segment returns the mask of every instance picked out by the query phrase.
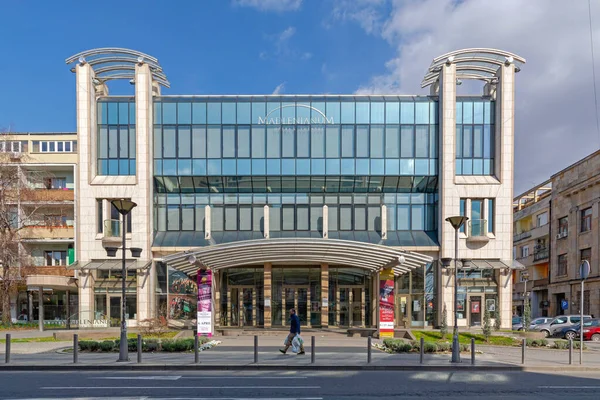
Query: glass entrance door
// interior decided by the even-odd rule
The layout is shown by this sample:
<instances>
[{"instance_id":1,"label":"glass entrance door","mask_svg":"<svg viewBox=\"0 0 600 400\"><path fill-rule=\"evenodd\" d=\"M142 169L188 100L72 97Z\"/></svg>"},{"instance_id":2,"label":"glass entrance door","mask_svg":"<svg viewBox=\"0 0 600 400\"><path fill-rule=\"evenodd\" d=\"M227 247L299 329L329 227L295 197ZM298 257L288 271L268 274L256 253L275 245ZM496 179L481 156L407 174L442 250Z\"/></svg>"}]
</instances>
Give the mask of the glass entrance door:
<instances>
[{"instance_id":1,"label":"glass entrance door","mask_svg":"<svg viewBox=\"0 0 600 400\"><path fill-rule=\"evenodd\" d=\"M231 287L228 294L228 314L229 326L248 327L257 326L257 290L251 286L240 286L238 287Z\"/></svg>"},{"instance_id":2,"label":"glass entrance door","mask_svg":"<svg viewBox=\"0 0 600 400\"><path fill-rule=\"evenodd\" d=\"M339 309L338 314L339 315L338 326L344 327L357 326L364 326L365 307L365 300L363 296L363 287L340 287L337 300Z\"/></svg>"},{"instance_id":3,"label":"glass entrance door","mask_svg":"<svg viewBox=\"0 0 600 400\"><path fill-rule=\"evenodd\" d=\"M241 310L241 326L255 326L254 310L255 312L254 302L255 304L254 295L254 290L250 288L242 288L241 290L242 292L240 310Z\"/></svg>"},{"instance_id":4,"label":"glass entrance door","mask_svg":"<svg viewBox=\"0 0 600 400\"><path fill-rule=\"evenodd\" d=\"M285 325L289 324L289 310L294 308L300 320L301 326L311 326L310 309L309 307L310 303L310 288L305 286L285 286L283 293L284 297L282 302L285 307L282 324Z\"/></svg>"},{"instance_id":5,"label":"glass entrance door","mask_svg":"<svg viewBox=\"0 0 600 400\"><path fill-rule=\"evenodd\" d=\"M112 296L109 298L110 304L110 316L111 326L119 326L121 317L121 298L119 297Z\"/></svg>"},{"instance_id":6,"label":"glass entrance door","mask_svg":"<svg viewBox=\"0 0 600 400\"><path fill-rule=\"evenodd\" d=\"M481 302L482 296L470 296L470 326L481 326L481 312L482 306Z\"/></svg>"}]
</instances>

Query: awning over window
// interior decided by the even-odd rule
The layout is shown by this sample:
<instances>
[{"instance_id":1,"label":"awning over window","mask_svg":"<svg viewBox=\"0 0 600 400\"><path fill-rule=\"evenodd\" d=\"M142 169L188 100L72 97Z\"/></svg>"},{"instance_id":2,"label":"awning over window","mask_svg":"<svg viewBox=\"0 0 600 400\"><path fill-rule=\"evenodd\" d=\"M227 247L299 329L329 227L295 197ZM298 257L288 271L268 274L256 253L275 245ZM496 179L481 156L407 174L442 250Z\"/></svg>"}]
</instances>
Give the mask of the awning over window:
<instances>
[{"instance_id":1,"label":"awning over window","mask_svg":"<svg viewBox=\"0 0 600 400\"><path fill-rule=\"evenodd\" d=\"M80 263L82 262L77 262L67 267L67 269L74 270L122 270L122 259L104 259L102 260L93 260L88 262ZM129 259L131 260L126 260L126 270L141 270L149 268L152 262L148 260L133 260Z\"/></svg>"},{"instance_id":2,"label":"awning over window","mask_svg":"<svg viewBox=\"0 0 600 400\"><path fill-rule=\"evenodd\" d=\"M466 269L526 269L522 264L515 260L507 261L508 260L488 259L471 259L468 263L464 268L462 260L458 262L458 267ZM453 261L450 266L451 268L455 267Z\"/></svg>"},{"instance_id":3,"label":"awning over window","mask_svg":"<svg viewBox=\"0 0 600 400\"><path fill-rule=\"evenodd\" d=\"M215 271L232 267L251 265L260 265L267 263L283 265L287 264L298 265L322 264L349 266L363 268L375 273L384 268L392 268L395 274L400 275L425 265L433 261L432 257L376 244L353 241L317 238L272 238L268 239L241 241L197 248L164 257L163 261L172 267L189 275L195 275L202 264Z\"/></svg>"}]
</instances>

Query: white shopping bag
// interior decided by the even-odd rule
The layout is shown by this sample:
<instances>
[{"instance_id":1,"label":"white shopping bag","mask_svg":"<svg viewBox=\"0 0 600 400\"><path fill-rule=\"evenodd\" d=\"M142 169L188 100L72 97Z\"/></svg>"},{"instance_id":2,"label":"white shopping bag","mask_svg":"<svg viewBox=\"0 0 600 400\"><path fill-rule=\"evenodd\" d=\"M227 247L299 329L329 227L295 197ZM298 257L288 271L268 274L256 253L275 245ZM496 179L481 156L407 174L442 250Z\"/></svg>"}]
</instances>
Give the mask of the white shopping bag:
<instances>
[{"instance_id":1,"label":"white shopping bag","mask_svg":"<svg viewBox=\"0 0 600 400\"><path fill-rule=\"evenodd\" d=\"M303 340L300 335L296 335L292 341L292 350L295 354L296 353L300 352L301 347L303 343Z\"/></svg>"}]
</instances>

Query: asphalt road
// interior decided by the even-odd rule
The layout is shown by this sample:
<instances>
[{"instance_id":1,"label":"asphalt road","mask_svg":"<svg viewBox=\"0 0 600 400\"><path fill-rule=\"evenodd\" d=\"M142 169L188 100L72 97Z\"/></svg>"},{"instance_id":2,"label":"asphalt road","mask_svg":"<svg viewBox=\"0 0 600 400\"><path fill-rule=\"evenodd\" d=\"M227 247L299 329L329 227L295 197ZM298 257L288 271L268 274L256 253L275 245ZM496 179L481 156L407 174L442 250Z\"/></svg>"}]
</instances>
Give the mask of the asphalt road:
<instances>
[{"instance_id":1,"label":"asphalt road","mask_svg":"<svg viewBox=\"0 0 600 400\"><path fill-rule=\"evenodd\" d=\"M203 372L174 372L164 373L156 372L0 372L0 398L5 399L133 399L161 399L234 400L251 399L274 400L376 399L380 400L403 399L485 399L494 400L527 399L562 400L566 398L589 399L600 399L600 372L558 373L506 372L430 372L426 371L408 372L336 372L332 371L298 372L289 371Z\"/></svg>"}]
</instances>

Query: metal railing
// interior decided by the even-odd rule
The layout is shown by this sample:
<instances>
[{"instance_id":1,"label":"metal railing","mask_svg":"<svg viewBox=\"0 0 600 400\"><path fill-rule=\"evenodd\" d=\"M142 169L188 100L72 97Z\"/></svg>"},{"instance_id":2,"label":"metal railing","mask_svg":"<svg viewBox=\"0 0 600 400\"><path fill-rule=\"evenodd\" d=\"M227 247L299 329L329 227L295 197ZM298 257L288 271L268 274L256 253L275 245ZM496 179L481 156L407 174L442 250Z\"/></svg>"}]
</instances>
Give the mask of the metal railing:
<instances>
[{"instance_id":1,"label":"metal railing","mask_svg":"<svg viewBox=\"0 0 600 400\"><path fill-rule=\"evenodd\" d=\"M549 249L547 248L541 248L543 249L536 250L534 253L534 262L548 259L549 257Z\"/></svg>"},{"instance_id":2,"label":"metal railing","mask_svg":"<svg viewBox=\"0 0 600 400\"><path fill-rule=\"evenodd\" d=\"M480 220L469 220L468 223L468 236L471 237L476 237L487 236L488 231L487 228L487 220L483 219L478 219Z\"/></svg>"},{"instance_id":3,"label":"metal railing","mask_svg":"<svg viewBox=\"0 0 600 400\"><path fill-rule=\"evenodd\" d=\"M121 221L119 220L110 219L104 221L104 232L103 236L106 237L120 237L121 233Z\"/></svg>"},{"instance_id":4,"label":"metal railing","mask_svg":"<svg viewBox=\"0 0 600 400\"><path fill-rule=\"evenodd\" d=\"M528 238L532 236L532 232L530 231L526 231L519 234L514 235L513 238L513 242L517 242L524 239Z\"/></svg>"}]
</instances>

